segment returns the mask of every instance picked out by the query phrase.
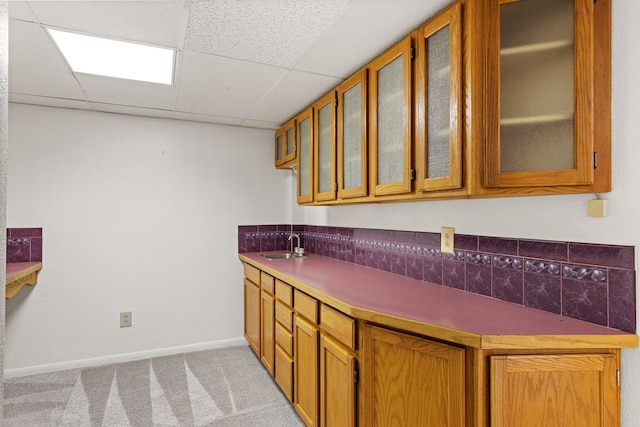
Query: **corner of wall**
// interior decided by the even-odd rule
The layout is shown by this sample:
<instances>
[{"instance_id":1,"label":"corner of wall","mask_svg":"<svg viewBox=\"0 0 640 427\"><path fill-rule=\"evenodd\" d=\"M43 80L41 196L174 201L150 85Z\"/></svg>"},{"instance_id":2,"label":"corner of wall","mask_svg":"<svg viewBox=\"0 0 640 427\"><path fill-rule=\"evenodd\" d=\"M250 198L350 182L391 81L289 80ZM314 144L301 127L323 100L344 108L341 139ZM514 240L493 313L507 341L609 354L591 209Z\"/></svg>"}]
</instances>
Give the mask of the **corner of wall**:
<instances>
[{"instance_id":1,"label":"corner of wall","mask_svg":"<svg viewBox=\"0 0 640 427\"><path fill-rule=\"evenodd\" d=\"M6 173L7 167L8 127L8 1L0 1L0 230L6 229L6 206L7 184ZM0 232L0 267L0 287L2 290L0 305L0 421L3 417L3 392L4 350L5 288L6 270L6 233Z\"/></svg>"}]
</instances>

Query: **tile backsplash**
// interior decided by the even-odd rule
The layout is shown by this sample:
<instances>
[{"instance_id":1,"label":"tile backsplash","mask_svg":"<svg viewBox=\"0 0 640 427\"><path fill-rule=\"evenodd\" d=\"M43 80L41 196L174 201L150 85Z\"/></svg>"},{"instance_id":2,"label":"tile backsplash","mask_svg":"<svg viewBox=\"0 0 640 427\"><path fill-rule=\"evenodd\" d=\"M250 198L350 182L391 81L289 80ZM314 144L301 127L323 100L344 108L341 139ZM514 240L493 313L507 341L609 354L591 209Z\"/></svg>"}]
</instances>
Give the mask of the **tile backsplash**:
<instances>
[{"instance_id":1,"label":"tile backsplash","mask_svg":"<svg viewBox=\"0 0 640 427\"><path fill-rule=\"evenodd\" d=\"M356 228L282 224L238 226L238 249L239 253L287 250L291 250L291 242L287 239L292 231L300 234L305 251L438 284L468 291L577 319L634 333L636 332L636 279L634 246L624 246L465 235L455 235L453 255L440 253L440 233L400 231Z\"/></svg>"},{"instance_id":2,"label":"tile backsplash","mask_svg":"<svg viewBox=\"0 0 640 427\"><path fill-rule=\"evenodd\" d=\"M27 262L42 262L42 228L7 228L7 249L6 262L10 263Z\"/></svg>"}]
</instances>

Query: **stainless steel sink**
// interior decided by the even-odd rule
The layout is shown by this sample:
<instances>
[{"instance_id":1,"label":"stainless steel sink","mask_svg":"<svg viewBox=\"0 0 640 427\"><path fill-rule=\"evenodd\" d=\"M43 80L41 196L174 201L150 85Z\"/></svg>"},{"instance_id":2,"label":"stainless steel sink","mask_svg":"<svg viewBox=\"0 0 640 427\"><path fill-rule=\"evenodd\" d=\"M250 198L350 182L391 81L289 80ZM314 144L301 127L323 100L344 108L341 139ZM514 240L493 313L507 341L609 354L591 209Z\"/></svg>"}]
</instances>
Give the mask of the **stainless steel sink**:
<instances>
[{"instance_id":1,"label":"stainless steel sink","mask_svg":"<svg viewBox=\"0 0 640 427\"><path fill-rule=\"evenodd\" d=\"M305 258L308 256L306 255L295 255L291 253L270 253L268 254L261 254L261 256L266 258L270 260L293 259L301 258Z\"/></svg>"}]
</instances>

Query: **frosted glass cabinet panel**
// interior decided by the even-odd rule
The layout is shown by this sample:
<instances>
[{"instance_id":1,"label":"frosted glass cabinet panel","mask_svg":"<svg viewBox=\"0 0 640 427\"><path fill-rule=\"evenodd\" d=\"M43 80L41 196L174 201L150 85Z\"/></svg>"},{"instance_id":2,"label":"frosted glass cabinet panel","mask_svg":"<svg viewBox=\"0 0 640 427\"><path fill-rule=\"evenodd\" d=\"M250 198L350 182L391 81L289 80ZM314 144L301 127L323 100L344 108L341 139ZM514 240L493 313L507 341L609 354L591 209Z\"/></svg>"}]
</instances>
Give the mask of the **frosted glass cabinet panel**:
<instances>
[{"instance_id":1,"label":"frosted glass cabinet panel","mask_svg":"<svg viewBox=\"0 0 640 427\"><path fill-rule=\"evenodd\" d=\"M296 124L295 119L292 119L275 132L275 164L277 168L289 168L295 165L296 155Z\"/></svg>"},{"instance_id":2,"label":"frosted glass cabinet panel","mask_svg":"<svg viewBox=\"0 0 640 427\"><path fill-rule=\"evenodd\" d=\"M313 109L311 106L297 117L298 152L297 185L298 192L297 197L297 202L301 204L313 202L313 149L312 145L313 139Z\"/></svg>"},{"instance_id":3,"label":"frosted glass cabinet panel","mask_svg":"<svg viewBox=\"0 0 640 427\"><path fill-rule=\"evenodd\" d=\"M336 171L335 165L336 163L336 145L335 130L336 98L335 91L331 91L315 103L313 107L314 111L314 186L314 201L326 201L335 199L337 190Z\"/></svg>"},{"instance_id":4,"label":"frosted glass cabinet panel","mask_svg":"<svg viewBox=\"0 0 640 427\"><path fill-rule=\"evenodd\" d=\"M371 141L370 174L372 192L375 196L407 193L411 191L411 180L412 94L412 38L408 37L377 58L369 65L370 75L370 129Z\"/></svg>"},{"instance_id":5,"label":"frosted glass cabinet panel","mask_svg":"<svg viewBox=\"0 0 640 427\"><path fill-rule=\"evenodd\" d=\"M418 72L416 87L417 116L416 123L418 190L425 191L462 188L462 181L461 78L462 74L461 27L461 5L456 3L426 23L420 30L418 41Z\"/></svg>"},{"instance_id":6,"label":"frosted glass cabinet panel","mask_svg":"<svg viewBox=\"0 0 640 427\"><path fill-rule=\"evenodd\" d=\"M359 72L347 80L338 87L338 106L337 123L338 133L337 137L338 145L338 194L340 198L367 196L367 69Z\"/></svg>"},{"instance_id":7,"label":"frosted glass cabinet panel","mask_svg":"<svg viewBox=\"0 0 640 427\"><path fill-rule=\"evenodd\" d=\"M544 0L504 1L489 3L489 73L487 155L487 186L506 187L513 186L574 185L593 183L593 49L594 0Z\"/></svg>"}]
</instances>

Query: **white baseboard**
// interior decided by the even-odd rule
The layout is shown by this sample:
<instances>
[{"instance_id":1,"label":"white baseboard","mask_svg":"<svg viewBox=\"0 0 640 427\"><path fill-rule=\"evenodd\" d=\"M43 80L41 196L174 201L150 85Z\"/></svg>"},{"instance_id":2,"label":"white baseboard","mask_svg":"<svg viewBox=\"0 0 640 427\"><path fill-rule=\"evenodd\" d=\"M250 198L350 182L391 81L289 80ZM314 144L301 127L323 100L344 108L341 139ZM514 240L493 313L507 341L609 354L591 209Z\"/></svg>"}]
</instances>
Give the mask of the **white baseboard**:
<instances>
[{"instance_id":1,"label":"white baseboard","mask_svg":"<svg viewBox=\"0 0 640 427\"><path fill-rule=\"evenodd\" d=\"M113 355L88 359L84 359L58 363L5 370L3 375L6 379L53 372L74 369L101 366L117 363L122 363L151 358L213 349L247 345L247 341L243 337L179 346L156 349L137 352Z\"/></svg>"}]
</instances>

